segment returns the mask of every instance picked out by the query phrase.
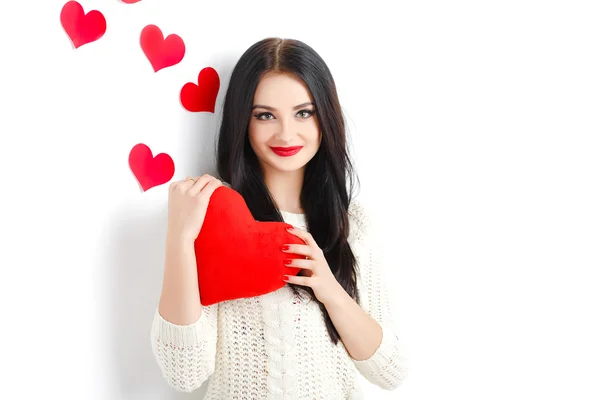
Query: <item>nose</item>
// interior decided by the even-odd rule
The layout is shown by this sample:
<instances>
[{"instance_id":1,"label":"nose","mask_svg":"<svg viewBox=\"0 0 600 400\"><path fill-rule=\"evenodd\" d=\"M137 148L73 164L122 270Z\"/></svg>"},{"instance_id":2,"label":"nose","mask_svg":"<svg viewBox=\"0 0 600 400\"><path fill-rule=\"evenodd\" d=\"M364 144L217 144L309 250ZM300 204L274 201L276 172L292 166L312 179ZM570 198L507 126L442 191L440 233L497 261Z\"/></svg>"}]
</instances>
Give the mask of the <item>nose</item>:
<instances>
[{"instance_id":1,"label":"nose","mask_svg":"<svg viewBox=\"0 0 600 400\"><path fill-rule=\"evenodd\" d=\"M294 131L294 127L293 120L288 117L280 118L280 123L279 130L277 134L278 138L285 142L288 142L295 135Z\"/></svg>"}]
</instances>

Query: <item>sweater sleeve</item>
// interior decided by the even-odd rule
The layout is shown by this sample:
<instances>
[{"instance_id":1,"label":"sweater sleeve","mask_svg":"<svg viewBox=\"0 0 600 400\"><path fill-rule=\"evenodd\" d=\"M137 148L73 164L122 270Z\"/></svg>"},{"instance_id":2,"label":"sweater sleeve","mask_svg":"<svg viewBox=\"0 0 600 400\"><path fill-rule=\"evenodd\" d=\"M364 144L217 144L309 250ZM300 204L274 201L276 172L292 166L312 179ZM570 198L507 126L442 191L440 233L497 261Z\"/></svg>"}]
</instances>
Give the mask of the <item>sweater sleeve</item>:
<instances>
[{"instance_id":1,"label":"sweater sleeve","mask_svg":"<svg viewBox=\"0 0 600 400\"><path fill-rule=\"evenodd\" d=\"M151 336L152 348L154 356L163 376L170 386L182 392L192 392L201 386L214 372L215 366L218 323L217 319L218 311L218 303L208 306L203 306L202 314L197 321L188 325L176 325L164 319L156 308L151 330Z\"/></svg>"},{"instance_id":2,"label":"sweater sleeve","mask_svg":"<svg viewBox=\"0 0 600 400\"><path fill-rule=\"evenodd\" d=\"M400 341L395 329L391 311L385 277L382 268L381 248L378 235L363 205L356 205L353 210L357 225L357 235L356 239L360 247L359 279L361 284L360 301L362 308L381 325L383 334L381 343L373 355L365 360L352 360L360 374L370 382L386 390L392 390L398 387L404 379L407 372L407 367Z\"/></svg>"}]
</instances>

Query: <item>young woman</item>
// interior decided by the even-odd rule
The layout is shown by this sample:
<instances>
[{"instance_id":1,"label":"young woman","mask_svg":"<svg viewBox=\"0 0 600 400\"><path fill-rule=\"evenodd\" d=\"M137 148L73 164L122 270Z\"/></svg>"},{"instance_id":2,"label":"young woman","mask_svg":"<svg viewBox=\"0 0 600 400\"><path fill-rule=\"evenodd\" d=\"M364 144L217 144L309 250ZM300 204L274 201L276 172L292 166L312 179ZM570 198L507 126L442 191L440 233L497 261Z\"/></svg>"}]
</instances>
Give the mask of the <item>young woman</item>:
<instances>
[{"instance_id":1,"label":"young woman","mask_svg":"<svg viewBox=\"0 0 600 400\"><path fill-rule=\"evenodd\" d=\"M217 154L218 178L206 175L172 183L169 192L168 229L163 287L153 324L151 336L154 355L165 379L180 391L193 391L209 380L205 399L363 399L357 377L358 372L372 383L386 389L395 389L405 377L406 367L399 341L393 326L386 287L378 260L377 245L367 212L351 196L354 179L347 144L344 122L333 78L326 64L312 48L300 41L268 38L253 45L242 55L233 71L224 102ZM265 295L204 306L200 303L193 243L201 228L210 196L224 182L241 194L256 220L285 222L295 227L290 232L304 240L305 245L282 245L282 251L302 255L306 259L294 259L290 265L302 268L300 275L282 277L289 285Z\"/></svg>"}]
</instances>

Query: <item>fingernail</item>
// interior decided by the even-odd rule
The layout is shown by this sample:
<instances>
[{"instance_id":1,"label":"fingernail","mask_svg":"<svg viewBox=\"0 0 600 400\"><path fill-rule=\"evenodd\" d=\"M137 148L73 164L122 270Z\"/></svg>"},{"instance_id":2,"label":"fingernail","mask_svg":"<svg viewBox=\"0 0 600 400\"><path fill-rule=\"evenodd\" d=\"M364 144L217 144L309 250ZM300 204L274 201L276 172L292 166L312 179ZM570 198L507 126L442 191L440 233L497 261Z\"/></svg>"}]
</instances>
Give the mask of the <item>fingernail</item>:
<instances>
[{"instance_id":1,"label":"fingernail","mask_svg":"<svg viewBox=\"0 0 600 400\"><path fill-rule=\"evenodd\" d=\"M287 282L289 281L289 277L287 275L283 275L282 278L282 280Z\"/></svg>"},{"instance_id":2,"label":"fingernail","mask_svg":"<svg viewBox=\"0 0 600 400\"><path fill-rule=\"evenodd\" d=\"M282 246L281 250L284 251L290 250L289 249L289 245L285 245L283 246Z\"/></svg>"},{"instance_id":3,"label":"fingernail","mask_svg":"<svg viewBox=\"0 0 600 400\"><path fill-rule=\"evenodd\" d=\"M291 259L288 259L284 260L284 265L291 265L292 261Z\"/></svg>"},{"instance_id":4,"label":"fingernail","mask_svg":"<svg viewBox=\"0 0 600 400\"><path fill-rule=\"evenodd\" d=\"M290 226L291 227L287 227L286 230L290 231L294 229L294 227Z\"/></svg>"}]
</instances>

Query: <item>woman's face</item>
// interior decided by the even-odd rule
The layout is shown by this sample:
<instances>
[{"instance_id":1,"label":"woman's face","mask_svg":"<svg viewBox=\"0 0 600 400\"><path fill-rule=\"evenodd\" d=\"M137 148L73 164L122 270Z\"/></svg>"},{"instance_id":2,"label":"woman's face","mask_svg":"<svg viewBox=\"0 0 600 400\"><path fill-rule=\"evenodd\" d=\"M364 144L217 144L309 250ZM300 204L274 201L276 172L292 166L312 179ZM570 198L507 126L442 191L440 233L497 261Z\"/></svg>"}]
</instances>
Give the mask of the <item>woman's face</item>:
<instances>
[{"instance_id":1,"label":"woman's face","mask_svg":"<svg viewBox=\"0 0 600 400\"><path fill-rule=\"evenodd\" d=\"M290 172L302 169L315 155L320 145L321 139L321 134L310 92L302 80L290 74L276 73L271 72L264 75L259 83L255 92L252 112L248 130L250 144L258 158L265 173L280 172Z\"/></svg>"}]
</instances>

